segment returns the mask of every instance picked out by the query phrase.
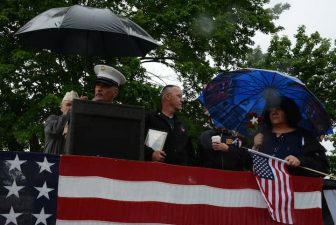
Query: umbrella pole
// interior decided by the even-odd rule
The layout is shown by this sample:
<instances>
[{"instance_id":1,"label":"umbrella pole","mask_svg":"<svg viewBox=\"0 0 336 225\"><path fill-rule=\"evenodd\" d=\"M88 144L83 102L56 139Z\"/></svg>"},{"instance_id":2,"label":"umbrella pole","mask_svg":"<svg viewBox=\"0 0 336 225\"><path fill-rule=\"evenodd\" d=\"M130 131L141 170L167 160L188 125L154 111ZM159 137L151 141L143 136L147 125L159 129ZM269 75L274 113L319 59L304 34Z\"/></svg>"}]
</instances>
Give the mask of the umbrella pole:
<instances>
[{"instance_id":1,"label":"umbrella pole","mask_svg":"<svg viewBox=\"0 0 336 225\"><path fill-rule=\"evenodd\" d=\"M89 45L88 40L86 43L86 52L84 58L85 56L84 62L85 66L84 64L84 80L85 82L86 74L87 72L89 75L87 63L87 59L89 54ZM84 82L82 89L82 96L87 96L85 95L84 94L85 88L85 84ZM87 41L89 37L89 31L86 31L86 39Z\"/></svg>"},{"instance_id":2,"label":"umbrella pole","mask_svg":"<svg viewBox=\"0 0 336 225\"><path fill-rule=\"evenodd\" d=\"M87 80L86 79L87 67L87 56L86 54L84 61L84 77L83 81ZM83 83L82 91L81 96L85 96L87 95L84 95L85 85L85 83Z\"/></svg>"}]
</instances>

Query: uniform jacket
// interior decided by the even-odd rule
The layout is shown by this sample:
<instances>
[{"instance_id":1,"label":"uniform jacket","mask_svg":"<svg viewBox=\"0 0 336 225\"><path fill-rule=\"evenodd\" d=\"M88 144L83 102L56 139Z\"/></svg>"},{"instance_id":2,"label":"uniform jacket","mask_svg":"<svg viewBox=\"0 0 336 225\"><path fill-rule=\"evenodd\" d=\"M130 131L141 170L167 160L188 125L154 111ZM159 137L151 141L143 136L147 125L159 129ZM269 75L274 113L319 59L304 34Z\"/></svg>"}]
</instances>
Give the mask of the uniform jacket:
<instances>
[{"instance_id":1,"label":"uniform jacket","mask_svg":"<svg viewBox=\"0 0 336 225\"><path fill-rule=\"evenodd\" d=\"M154 112L146 113L145 126L145 136L148 132L148 129L152 129L167 132L167 135L163 150L167 155L164 163L176 164L181 165L191 165L194 157L194 149L190 137L186 128L180 120L174 114L174 128L172 129L167 121L165 116L159 111ZM151 161L152 154L154 150L149 147L145 146L145 160Z\"/></svg>"}]
</instances>

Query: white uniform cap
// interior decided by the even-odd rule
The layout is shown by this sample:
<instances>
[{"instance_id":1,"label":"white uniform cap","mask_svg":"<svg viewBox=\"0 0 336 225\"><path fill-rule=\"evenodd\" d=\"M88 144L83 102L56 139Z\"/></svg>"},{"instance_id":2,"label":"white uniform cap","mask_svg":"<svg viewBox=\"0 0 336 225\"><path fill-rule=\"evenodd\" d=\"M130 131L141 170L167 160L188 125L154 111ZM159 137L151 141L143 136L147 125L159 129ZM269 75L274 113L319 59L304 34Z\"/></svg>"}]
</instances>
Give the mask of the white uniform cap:
<instances>
[{"instance_id":1,"label":"white uniform cap","mask_svg":"<svg viewBox=\"0 0 336 225\"><path fill-rule=\"evenodd\" d=\"M79 99L78 93L72 90L73 91L67 92L66 93L63 99L62 98L62 102L65 101L73 101L73 99Z\"/></svg>"},{"instance_id":2,"label":"white uniform cap","mask_svg":"<svg viewBox=\"0 0 336 225\"><path fill-rule=\"evenodd\" d=\"M122 85L126 83L126 79L124 75L120 72L114 68L110 66L102 65L96 65L94 68L95 73L97 74L97 78L96 83L102 83L113 86L114 85L118 86Z\"/></svg>"}]
</instances>

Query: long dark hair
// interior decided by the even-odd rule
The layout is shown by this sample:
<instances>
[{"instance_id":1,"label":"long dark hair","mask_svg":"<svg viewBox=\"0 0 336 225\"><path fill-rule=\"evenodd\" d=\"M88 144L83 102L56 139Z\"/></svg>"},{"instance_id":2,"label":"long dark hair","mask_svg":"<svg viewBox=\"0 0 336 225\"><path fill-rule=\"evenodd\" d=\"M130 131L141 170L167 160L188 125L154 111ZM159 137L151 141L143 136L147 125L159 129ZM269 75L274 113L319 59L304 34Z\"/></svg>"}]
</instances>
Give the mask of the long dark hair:
<instances>
[{"instance_id":1,"label":"long dark hair","mask_svg":"<svg viewBox=\"0 0 336 225\"><path fill-rule=\"evenodd\" d=\"M285 115L285 118L289 126L293 128L297 128L299 123L301 119L301 114L299 109L295 102L291 99L287 97L279 97L281 98L273 99L274 100L268 102L266 106L265 110L263 114L265 128L267 129L271 129L272 125L270 119L270 109L273 108L279 108L284 111Z\"/></svg>"}]
</instances>

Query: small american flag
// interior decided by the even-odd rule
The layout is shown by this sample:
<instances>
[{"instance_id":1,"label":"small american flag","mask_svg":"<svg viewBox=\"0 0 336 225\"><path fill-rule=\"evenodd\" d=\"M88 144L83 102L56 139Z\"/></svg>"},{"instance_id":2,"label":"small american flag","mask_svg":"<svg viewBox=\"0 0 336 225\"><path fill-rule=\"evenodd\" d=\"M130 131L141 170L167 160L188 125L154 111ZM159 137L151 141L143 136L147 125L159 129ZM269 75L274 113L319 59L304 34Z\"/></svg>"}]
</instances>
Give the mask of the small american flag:
<instances>
[{"instance_id":1,"label":"small american flag","mask_svg":"<svg viewBox=\"0 0 336 225\"><path fill-rule=\"evenodd\" d=\"M289 224L293 224L294 216L294 197L292 185L291 177L288 173L286 163L282 160L277 160L276 158L260 155L255 153L251 153L253 159L254 171L257 182L261 192L265 200L272 219L278 222Z\"/></svg>"}]
</instances>

